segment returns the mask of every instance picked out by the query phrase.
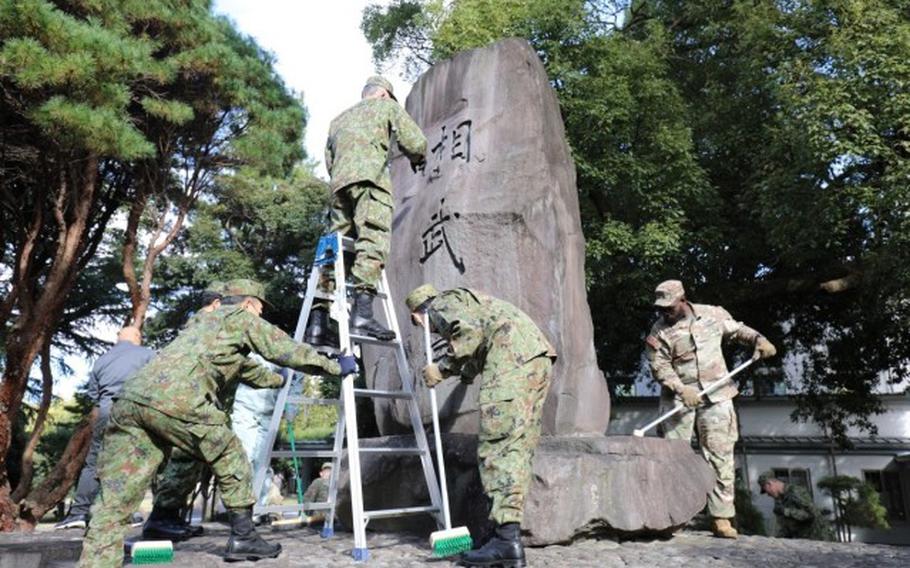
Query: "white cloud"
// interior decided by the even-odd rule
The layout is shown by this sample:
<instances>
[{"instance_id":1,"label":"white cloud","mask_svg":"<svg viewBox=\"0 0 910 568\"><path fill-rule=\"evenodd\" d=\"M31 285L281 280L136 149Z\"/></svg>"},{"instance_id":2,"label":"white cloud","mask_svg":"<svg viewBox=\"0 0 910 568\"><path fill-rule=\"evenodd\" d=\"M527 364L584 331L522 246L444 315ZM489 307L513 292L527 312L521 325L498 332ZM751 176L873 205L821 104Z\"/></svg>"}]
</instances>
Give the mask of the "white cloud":
<instances>
[{"instance_id":1,"label":"white cloud","mask_svg":"<svg viewBox=\"0 0 910 568\"><path fill-rule=\"evenodd\" d=\"M372 63L371 50L360 29L361 16L364 8L373 2L366 0L340 0L328 2L309 0L215 0L215 12L229 16L241 31L255 38L258 44L275 55L277 71L291 88L303 94L310 117L306 132L305 146L308 154L321 163L327 131L332 118L357 101L365 79L377 71ZM403 102L410 90L410 85L401 79L397 70L393 69L384 74L393 84L397 98ZM322 165L318 173L328 177Z\"/></svg>"}]
</instances>

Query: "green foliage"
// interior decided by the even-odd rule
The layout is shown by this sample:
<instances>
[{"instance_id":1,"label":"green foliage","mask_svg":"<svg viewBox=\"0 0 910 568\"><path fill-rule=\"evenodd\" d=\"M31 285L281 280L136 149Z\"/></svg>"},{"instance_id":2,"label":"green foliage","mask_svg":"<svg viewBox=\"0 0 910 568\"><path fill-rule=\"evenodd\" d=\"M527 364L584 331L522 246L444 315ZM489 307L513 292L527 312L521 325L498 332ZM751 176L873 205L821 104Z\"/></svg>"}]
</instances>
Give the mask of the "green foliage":
<instances>
[{"instance_id":1,"label":"green foliage","mask_svg":"<svg viewBox=\"0 0 910 568\"><path fill-rule=\"evenodd\" d=\"M736 483L735 490L736 527L742 534L751 535L767 536L767 530L765 524L765 518L761 512L755 505L753 501L751 492L741 483Z\"/></svg>"},{"instance_id":2,"label":"green foliage","mask_svg":"<svg viewBox=\"0 0 910 568\"><path fill-rule=\"evenodd\" d=\"M632 380L641 368L642 338L654 317L650 306L654 287L662 278L682 278L694 301L721 304L805 363L798 385L798 419L815 418L839 443L846 444L850 425L875 432L869 416L882 410L874 391L883 372L896 384L906 379L910 362L910 335L907 331L910 282L910 133L906 86L910 83L910 26L905 3L886 0L778 3L691 1L672 2L587 0L577 2L460 0L448 3L409 1L369 7L361 24L379 62L406 58L411 76L440 58L514 34L528 39L541 56L558 96L577 169L583 229L587 244L587 277L599 362L613 387Z\"/></svg>"},{"instance_id":3,"label":"green foliage","mask_svg":"<svg viewBox=\"0 0 910 568\"><path fill-rule=\"evenodd\" d=\"M266 284L268 300L275 306L266 313L269 319L289 332L293 331L318 237L324 232L329 193L326 184L314 176L310 166L300 165L286 178L263 176L247 167L218 179L214 194L218 199L204 200L192 214L189 228L176 245L174 254L163 259L158 281L159 313L149 321L147 331L156 343L166 342L174 336L189 312L198 309L202 290L212 281L236 278L255 278Z\"/></svg>"},{"instance_id":4,"label":"green foliage","mask_svg":"<svg viewBox=\"0 0 910 568\"><path fill-rule=\"evenodd\" d=\"M817 486L828 494L832 496L838 506L841 516L841 521L851 526L885 529L889 528L887 509L881 504L879 495L872 486L856 478L844 475L830 476L820 479Z\"/></svg>"}]
</instances>

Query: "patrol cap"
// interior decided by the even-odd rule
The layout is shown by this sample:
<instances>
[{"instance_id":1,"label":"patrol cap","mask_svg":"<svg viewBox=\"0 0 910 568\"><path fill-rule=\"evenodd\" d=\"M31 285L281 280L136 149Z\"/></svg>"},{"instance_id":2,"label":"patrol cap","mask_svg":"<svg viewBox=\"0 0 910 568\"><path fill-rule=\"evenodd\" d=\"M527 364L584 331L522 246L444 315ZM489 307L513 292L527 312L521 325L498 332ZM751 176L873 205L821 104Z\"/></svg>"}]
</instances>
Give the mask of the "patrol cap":
<instances>
[{"instance_id":1,"label":"patrol cap","mask_svg":"<svg viewBox=\"0 0 910 568\"><path fill-rule=\"evenodd\" d=\"M397 99L394 94L392 84L388 80L383 77L379 75L375 75L368 78L364 86L377 86L382 88L386 90L391 98L397 102Z\"/></svg>"},{"instance_id":2,"label":"patrol cap","mask_svg":"<svg viewBox=\"0 0 910 568\"><path fill-rule=\"evenodd\" d=\"M223 296L226 288L226 282L218 280L214 280L205 288L204 292L215 294Z\"/></svg>"},{"instance_id":3,"label":"patrol cap","mask_svg":"<svg viewBox=\"0 0 910 568\"><path fill-rule=\"evenodd\" d=\"M764 486L766 482L777 479L773 471L771 470L767 470L761 474L758 478L758 483L760 487L762 495L766 493Z\"/></svg>"},{"instance_id":4,"label":"patrol cap","mask_svg":"<svg viewBox=\"0 0 910 568\"><path fill-rule=\"evenodd\" d=\"M406 299L406 304L410 312L416 311L423 303L432 298L438 296L438 291L432 284L426 283L419 286L410 292Z\"/></svg>"},{"instance_id":5,"label":"patrol cap","mask_svg":"<svg viewBox=\"0 0 910 568\"><path fill-rule=\"evenodd\" d=\"M685 291L682 282L678 280L668 280L659 284L655 290L655 296L654 307L668 307L685 296Z\"/></svg>"},{"instance_id":6,"label":"patrol cap","mask_svg":"<svg viewBox=\"0 0 910 568\"><path fill-rule=\"evenodd\" d=\"M320 471L333 468L332 462L324 462L321 467Z\"/></svg>"},{"instance_id":7,"label":"patrol cap","mask_svg":"<svg viewBox=\"0 0 910 568\"><path fill-rule=\"evenodd\" d=\"M223 297L242 296L249 296L257 298L265 304L272 306L265 298L265 288L263 284L250 279L235 279L227 282L224 287Z\"/></svg>"}]
</instances>

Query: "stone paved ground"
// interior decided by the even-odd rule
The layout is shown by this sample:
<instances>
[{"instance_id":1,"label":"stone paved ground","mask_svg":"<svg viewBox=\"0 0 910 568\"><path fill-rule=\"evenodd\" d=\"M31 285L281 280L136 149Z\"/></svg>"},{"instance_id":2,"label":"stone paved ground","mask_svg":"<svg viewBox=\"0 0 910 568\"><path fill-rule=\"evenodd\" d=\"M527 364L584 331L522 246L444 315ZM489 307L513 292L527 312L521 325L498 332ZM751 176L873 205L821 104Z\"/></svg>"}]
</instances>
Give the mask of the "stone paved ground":
<instances>
[{"instance_id":1,"label":"stone paved ground","mask_svg":"<svg viewBox=\"0 0 910 568\"><path fill-rule=\"evenodd\" d=\"M697 566L716 567L792 567L807 568L820 567L910 568L910 548L879 545L828 543L755 537L742 537L735 541L715 539L705 532L685 531L668 540L643 540L618 543L607 540L587 540L568 545L528 549L529 566L537 568L620 567L641 568ZM340 533L333 539L322 540L316 531L307 528L264 532L266 539L280 541L286 549L278 559L227 565L220 556L228 534L227 526L207 523L207 536L177 545L174 566L200 568L234 566L238 568L333 567L357 566L351 558L352 536L348 533ZM449 561L431 559L425 539L395 534L368 534L371 557L368 566L377 568L406 567L442 568L456 565ZM33 535L0 535L0 568L40 566L23 558L13 563L13 555L26 553L23 546L56 551L55 561L43 565L52 568L62 568L76 565L72 560L65 560L63 551L69 547L73 558L78 552L78 538L70 531L64 534L43 532Z\"/></svg>"}]
</instances>

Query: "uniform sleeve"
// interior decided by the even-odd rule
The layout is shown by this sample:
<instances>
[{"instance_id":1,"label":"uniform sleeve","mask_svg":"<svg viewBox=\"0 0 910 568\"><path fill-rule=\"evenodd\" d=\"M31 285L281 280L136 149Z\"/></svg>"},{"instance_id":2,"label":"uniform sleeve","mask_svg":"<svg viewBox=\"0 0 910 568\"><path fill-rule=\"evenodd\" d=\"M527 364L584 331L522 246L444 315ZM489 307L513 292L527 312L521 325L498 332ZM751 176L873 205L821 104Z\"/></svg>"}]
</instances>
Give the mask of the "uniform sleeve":
<instances>
[{"instance_id":1,"label":"uniform sleeve","mask_svg":"<svg viewBox=\"0 0 910 568\"><path fill-rule=\"evenodd\" d=\"M755 330L736 320L732 316L728 311L723 308L718 307L718 319L722 324L724 339L748 346L753 346L758 338L762 335Z\"/></svg>"},{"instance_id":2,"label":"uniform sleeve","mask_svg":"<svg viewBox=\"0 0 910 568\"><path fill-rule=\"evenodd\" d=\"M264 359L282 367L288 367L305 373L318 374L339 375L341 370L338 363L320 354L308 345L295 342L283 331L258 317L246 311L238 312L247 345L255 352L261 355Z\"/></svg>"},{"instance_id":3,"label":"uniform sleeve","mask_svg":"<svg viewBox=\"0 0 910 568\"><path fill-rule=\"evenodd\" d=\"M795 487L790 497L784 501L782 508L782 516L798 521L806 521L812 519L814 516L812 509L811 499L808 494Z\"/></svg>"},{"instance_id":4,"label":"uniform sleeve","mask_svg":"<svg viewBox=\"0 0 910 568\"><path fill-rule=\"evenodd\" d=\"M645 340L646 346L646 354L653 378L665 387L678 394L684 385L672 365L672 358L669 347L666 342L660 339L653 331Z\"/></svg>"},{"instance_id":5,"label":"uniform sleeve","mask_svg":"<svg viewBox=\"0 0 910 568\"><path fill-rule=\"evenodd\" d=\"M242 365L239 381L254 388L278 388L284 385L284 377L272 371L265 366L251 359L247 358Z\"/></svg>"},{"instance_id":6,"label":"uniform sleeve","mask_svg":"<svg viewBox=\"0 0 910 568\"><path fill-rule=\"evenodd\" d=\"M418 162L425 158L427 147L427 139L423 134L419 127L403 108L397 104L394 105L395 111L392 123L392 128L396 136L397 143L402 152L408 157L411 162Z\"/></svg>"},{"instance_id":7,"label":"uniform sleeve","mask_svg":"<svg viewBox=\"0 0 910 568\"><path fill-rule=\"evenodd\" d=\"M307 488L304 494L303 499L304 503L310 503L317 502L316 498L318 490L318 478L312 481Z\"/></svg>"},{"instance_id":8,"label":"uniform sleeve","mask_svg":"<svg viewBox=\"0 0 910 568\"><path fill-rule=\"evenodd\" d=\"M447 377L458 375L466 378L475 376L479 371L474 358L483 342L482 330L465 319L457 319L452 307L442 302L438 308L435 302L429 311L430 321L434 330L446 340L446 348L442 358L437 362L443 375Z\"/></svg>"},{"instance_id":9,"label":"uniform sleeve","mask_svg":"<svg viewBox=\"0 0 910 568\"><path fill-rule=\"evenodd\" d=\"M95 369L93 368L89 375L86 390L87 395L94 404L98 404L100 401L100 387L98 375Z\"/></svg>"}]
</instances>

